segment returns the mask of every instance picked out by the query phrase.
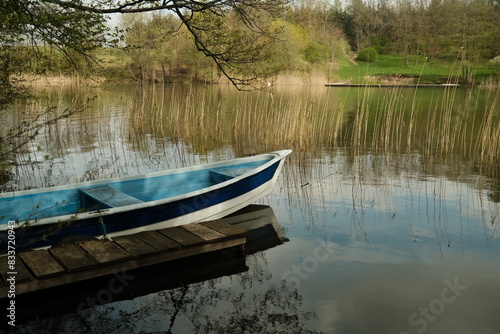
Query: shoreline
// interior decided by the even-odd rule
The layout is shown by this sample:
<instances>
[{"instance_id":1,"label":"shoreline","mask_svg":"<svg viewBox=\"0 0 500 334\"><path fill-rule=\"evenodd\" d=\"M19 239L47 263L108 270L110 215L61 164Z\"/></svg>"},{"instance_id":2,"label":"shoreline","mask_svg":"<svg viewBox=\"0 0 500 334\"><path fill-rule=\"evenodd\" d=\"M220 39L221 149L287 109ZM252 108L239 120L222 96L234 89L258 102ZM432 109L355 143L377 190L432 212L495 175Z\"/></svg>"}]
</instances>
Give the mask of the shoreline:
<instances>
[{"instance_id":1,"label":"shoreline","mask_svg":"<svg viewBox=\"0 0 500 334\"><path fill-rule=\"evenodd\" d=\"M388 83L372 84L356 84L341 82L336 83L326 83L325 86L328 87L359 87L372 88L370 87L377 88L440 88L457 87L461 86L458 84L418 84L398 83L386 84Z\"/></svg>"},{"instance_id":2,"label":"shoreline","mask_svg":"<svg viewBox=\"0 0 500 334\"><path fill-rule=\"evenodd\" d=\"M297 74L285 73L262 81L269 82L268 86L292 86L297 85L301 86L306 85L313 86L336 87L369 88L437 88L464 87L466 86L456 83L416 83L400 80L391 81L381 80L378 82L372 80L370 83L352 83L348 81L329 82L327 76L319 72L315 72L307 74ZM46 75L34 74L25 74L12 77L13 81L19 83L34 87L49 87L71 85L77 83L96 87L112 83L131 83L138 82L130 79L115 79L102 76L89 76L74 74L50 74ZM477 86L484 88L493 88L498 87L498 83L490 81L480 82ZM227 81L211 82L211 84L231 84ZM163 84L160 82L154 82L153 84ZM189 80L176 82L188 82Z\"/></svg>"}]
</instances>

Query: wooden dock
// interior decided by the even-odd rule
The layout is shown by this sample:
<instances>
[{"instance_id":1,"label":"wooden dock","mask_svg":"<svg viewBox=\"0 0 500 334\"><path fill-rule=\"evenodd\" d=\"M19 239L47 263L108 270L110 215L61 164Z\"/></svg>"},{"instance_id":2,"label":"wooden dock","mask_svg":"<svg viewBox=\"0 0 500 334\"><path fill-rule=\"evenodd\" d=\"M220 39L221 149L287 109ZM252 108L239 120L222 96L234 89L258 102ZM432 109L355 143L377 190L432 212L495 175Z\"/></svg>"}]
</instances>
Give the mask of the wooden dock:
<instances>
[{"instance_id":1,"label":"wooden dock","mask_svg":"<svg viewBox=\"0 0 500 334\"><path fill-rule=\"evenodd\" d=\"M460 87L460 84L405 84L401 83L377 84L354 84L343 82L337 83L328 83L324 85L330 87L349 87L372 88L441 88Z\"/></svg>"},{"instance_id":2,"label":"wooden dock","mask_svg":"<svg viewBox=\"0 0 500 334\"><path fill-rule=\"evenodd\" d=\"M131 235L115 237L113 241L107 240L97 240L85 241L54 246L48 249L27 251L19 253L16 257L15 270L15 294L18 295L96 278L127 270L131 270L201 254L234 247L241 256L243 254L247 231L230 225L221 221L212 221L191 224L153 231L146 231ZM8 280L10 276L6 261L0 261L0 299L6 298L11 284Z\"/></svg>"}]
</instances>

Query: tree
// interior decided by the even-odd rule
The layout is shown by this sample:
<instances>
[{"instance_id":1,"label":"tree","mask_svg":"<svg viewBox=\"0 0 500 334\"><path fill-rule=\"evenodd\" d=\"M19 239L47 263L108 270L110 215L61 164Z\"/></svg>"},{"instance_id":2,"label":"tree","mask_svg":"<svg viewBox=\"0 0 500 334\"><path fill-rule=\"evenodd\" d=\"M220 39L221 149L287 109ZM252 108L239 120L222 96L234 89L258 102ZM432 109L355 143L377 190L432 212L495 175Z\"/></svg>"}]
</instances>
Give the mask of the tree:
<instances>
[{"instance_id":1,"label":"tree","mask_svg":"<svg viewBox=\"0 0 500 334\"><path fill-rule=\"evenodd\" d=\"M261 73L254 71L252 65L264 61L268 56L265 46L270 45L280 29L273 29L271 23L272 16L278 13L281 8L289 0L208 0L204 1L184 0L175 0L153 1L149 0L119 1L115 0L103 2L97 1L41 0L39 2L45 4L50 4L63 12L82 12L88 15L99 15L117 13L134 13L164 11L170 11L175 13L192 36L195 45L198 50L214 61L218 68L236 87L241 88L252 86L257 82Z\"/></svg>"},{"instance_id":2,"label":"tree","mask_svg":"<svg viewBox=\"0 0 500 334\"><path fill-rule=\"evenodd\" d=\"M169 76L166 69L175 57L176 50L175 45L175 38L180 24L179 20L174 18L172 14L163 15L162 13L158 13L148 16L142 13L126 15L122 17L121 24L126 31L124 38L126 45L124 49L126 53L133 61L130 67L130 71L135 78L142 81L154 81L159 80L163 83ZM162 79L158 79L156 71L160 67Z\"/></svg>"},{"instance_id":3,"label":"tree","mask_svg":"<svg viewBox=\"0 0 500 334\"><path fill-rule=\"evenodd\" d=\"M47 56L48 47L55 47L75 67L81 67L80 59L84 60L83 65L96 61L90 55L89 51L111 40L104 16L76 8L70 8L62 9L58 6L44 1L22 0L2 0L0 6L0 101L5 103L15 96L17 92L12 84L12 74L19 73L30 64L30 59L35 58L42 59Z\"/></svg>"},{"instance_id":4,"label":"tree","mask_svg":"<svg viewBox=\"0 0 500 334\"><path fill-rule=\"evenodd\" d=\"M22 69L30 61L16 57L17 49L30 47L29 56L41 59L46 56L47 49L58 49L73 67L80 67L97 63L90 51L100 46L109 45L110 41L116 41L116 35L108 34L109 28L106 24L107 15L115 13L123 13L167 12L175 14L191 35L196 48L214 61L219 70L234 84L240 89L256 84L260 73L252 70L252 65L264 61L268 55L265 46L271 44L280 29L272 28L271 19L288 0L208 0L204 1L186 0L166 0L162 1L142 0L115 0L107 1L85 0L5 0L0 3L0 81L2 98L9 95L12 87L10 79L13 73Z\"/></svg>"},{"instance_id":5,"label":"tree","mask_svg":"<svg viewBox=\"0 0 500 334\"><path fill-rule=\"evenodd\" d=\"M354 14L350 11L343 8L339 0L336 0L335 5L331 8L332 16L332 21L338 23L342 30L344 35L352 49L356 49L356 28L354 22Z\"/></svg>"},{"instance_id":6,"label":"tree","mask_svg":"<svg viewBox=\"0 0 500 334\"><path fill-rule=\"evenodd\" d=\"M375 48L373 47L368 47L359 51L358 55L356 59L358 61L372 62L376 61L378 54Z\"/></svg>"},{"instance_id":7,"label":"tree","mask_svg":"<svg viewBox=\"0 0 500 334\"><path fill-rule=\"evenodd\" d=\"M358 0L351 0L349 11L352 16L352 20L354 28L355 44L355 49L358 51L371 45L372 41L375 37L379 37L381 27L384 23L381 18L373 0L368 1Z\"/></svg>"}]
</instances>

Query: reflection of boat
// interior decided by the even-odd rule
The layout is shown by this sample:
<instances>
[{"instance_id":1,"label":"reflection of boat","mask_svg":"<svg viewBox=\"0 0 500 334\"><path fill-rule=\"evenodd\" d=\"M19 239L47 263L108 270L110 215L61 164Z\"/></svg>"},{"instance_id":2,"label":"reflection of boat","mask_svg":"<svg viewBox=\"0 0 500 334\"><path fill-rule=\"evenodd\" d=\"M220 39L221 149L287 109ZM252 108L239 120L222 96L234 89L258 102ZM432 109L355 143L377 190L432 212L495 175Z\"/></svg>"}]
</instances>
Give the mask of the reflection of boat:
<instances>
[{"instance_id":1,"label":"reflection of boat","mask_svg":"<svg viewBox=\"0 0 500 334\"><path fill-rule=\"evenodd\" d=\"M221 218L236 211L257 200L271 192L282 167L285 157L292 151L284 150L266 154L220 162L137 176L94 181L42 189L0 194L0 240L6 241L10 227L16 229L16 250L48 246L69 235L112 236L162 228ZM5 241L0 250L5 253L7 246Z\"/></svg>"},{"instance_id":2,"label":"reflection of boat","mask_svg":"<svg viewBox=\"0 0 500 334\"><path fill-rule=\"evenodd\" d=\"M284 235L282 230L271 207L264 205L250 205L220 220L248 231L247 238L247 242L245 246L245 250L247 254L251 254L263 250L279 245L289 240Z\"/></svg>"}]
</instances>

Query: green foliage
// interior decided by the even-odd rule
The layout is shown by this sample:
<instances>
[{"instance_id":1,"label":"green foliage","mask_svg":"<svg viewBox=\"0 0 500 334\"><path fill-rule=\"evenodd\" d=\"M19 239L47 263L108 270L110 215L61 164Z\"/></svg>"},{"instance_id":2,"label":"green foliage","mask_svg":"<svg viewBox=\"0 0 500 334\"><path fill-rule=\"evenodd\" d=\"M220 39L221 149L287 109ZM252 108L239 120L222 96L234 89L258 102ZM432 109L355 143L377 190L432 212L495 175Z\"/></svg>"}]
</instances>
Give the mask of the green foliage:
<instances>
[{"instance_id":1,"label":"green foliage","mask_svg":"<svg viewBox=\"0 0 500 334\"><path fill-rule=\"evenodd\" d=\"M276 27L281 27L282 32L278 41L270 47L271 55L269 60L270 66L273 66L276 72L289 70L298 71L308 71L309 69L308 65L305 61L303 56L310 40L307 31L302 27L282 19L277 19L272 24Z\"/></svg>"},{"instance_id":2,"label":"green foliage","mask_svg":"<svg viewBox=\"0 0 500 334\"><path fill-rule=\"evenodd\" d=\"M244 85L260 77L270 77L285 71L309 72L313 70L320 70L336 76L335 72L347 58L347 44L359 53L357 60L369 63L384 61L379 55L397 54L402 63L410 69L418 67L426 56L433 62L445 58L459 59L470 68L484 59L490 59L500 54L500 10L495 2L480 0L454 0L432 1L424 6L414 1L389 2L385 1L351 0L346 4L321 0L306 0L291 2L285 0L251 2L246 0L201 2L197 1L157 2L112 1L108 2L33 0L4 0L0 4L0 93L8 98L15 95L9 93L12 75L20 73L65 73L75 70L84 71L100 59L106 66L109 75L121 78L133 76L136 80L159 81L173 81L183 77L202 82L215 82L224 74L234 83ZM116 44L118 35L109 33L104 13L135 12L123 22L126 46L122 55L115 48L112 53L103 51ZM288 4L287 10L277 11L284 3ZM492 62L489 68L496 68Z\"/></svg>"},{"instance_id":3,"label":"green foliage","mask_svg":"<svg viewBox=\"0 0 500 334\"><path fill-rule=\"evenodd\" d=\"M106 18L101 15L81 10L69 8L63 8L53 5L49 5L41 1L23 1L7 0L0 5L0 17L3 24L0 25L0 41L2 45L16 46L21 45L26 46L30 45L35 49L41 46L54 46L71 59L75 56L68 53L72 52L85 57L88 51L109 42L113 39L106 24Z\"/></svg>"},{"instance_id":4,"label":"green foliage","mask_svg":"<svg viewBox=\"0 0 500 334\"><path fill-rule=\"evenodd\" d=\"M376 2L365 0L350 0L345 10L338 9L335 18L340 23L353 49L358 51L367 46L372 46L376 48L378 53L394 53L406 55L426 55L433 59L437 57L446 58L455 58L462 50L466 50L466 58L473 61L481 59L489 59L500 53L500 12L498 4L492 1L478 0L456 0L430 1L424 4L417 1L405 0L394 2L382 1ZM410 65L405 58L405 64Z\"/></svg>"},{"instance_id":5,"label":"green foliage","mask_svg":"<svg viewBox=\"0 0 500 334\"><path fill-rule=\"evenodd\" d=\"M359 51L359 53L356 59L357 61L372 62L376 61L378 55L377 50L373 47L368 47Z\"/></svg>"},{"instance_id":6,"label":"green foliage","mask_svg":"<svg viewBox=\"0 0 500 334\"><path fill-rule=\"evenodd\" d=\"M247 77L259 77L268 78L285 71L310 72L314 66L318 68L344 57L346 51L346 43L339 29L331 25L309 26L303 12L297 11L284 18L273 19L265 24L266 28L271 34L265 38L259 37L247 27L238 22L230 15L225 17L225 23L221 18L215 19L197 14L193 19L193 27L210 31L200 33L199 38L210 41L212 52L216 52L232 63L225 66L232 74L238 74ZM134 14L124 26L127 31L125 39L127 43L126 53L132 61L128 67L137 79L151 80L152 73L164 70L168 71L167 80L189 79L204 82L218 81L219 74L211 59L197 50L195 41L177 17L170 16L154 17ZM274 34L279 31L278 39L274 39ZM154 27L163 26L163 30Z\"/></svg>"},{"instance_id":7,"label":"green foliage","mask_svg":"<svg viewBox=\"0 0 500 334\"><path fill-rule=\"evenodd\" d=\"M36 66L29 66L21 70L35 70L40 72L66 69L66 61L75 69L81 71L98 62L94 56L96 48L113 45L117 42L116 35L108 33L106 14L117 13L175 13L176 17L175 27L171 27L169 18L173 15L153 15L153 19L131 25L127 50L132 60L130 69L132 74L140 73L139 78L143 80L145 71L158 66L165 68L166 63L179 56L172 53L168 45L170 38L182 27L185 41L192 43L191 50L196 50L213 61L211 67L215 66L234 83L245 85L261 74L263 66L253 68L252 64L262 63L269 57L267 51L277 32L268 28L272 13L276 13L287 0L249 2L245 0L201 2L197 1L106 1L99 1L5 0L0 3L0 47L4 47L3 54L9 53L12 47L31 45L35 51L22 60L27 64L36 59ZM9 65L7 71L3 72L4 78L9 78L14 70L9 59L16 54L10 55L0 61L0 65ZM196 65L205 68L206 58L195 60ZM42 52L38 52L38 48L43 48ZM187 57L192 60L199 57Z\"/></svg>"},{"instance_id":8,"label":"green foliage","mask_svg":"<svg viewBox=\"0 0 500 334\"><path fill-rule=\"evenodd\" d=\"M381 38L376 36L372 39L371 46L376 50L378 54L384 54L387 47L387 46L390 42L388 38Z\"/></svg>"},{"instance_id":9,"label":"green foliage","mask_svg":"<svg viewBox=\"0 0 500 334\"><path fill-rule=\"evenodd\" d=\"M108 32L109 28L105 24L106 20L104 16L89 12L71 8L64 8L41 1L29 1L5 0L0 2L0 102L7 103L21 92L19 85L12 85L12 76L28 72L43 73L49 71L68 69L83 68L96 61L91 56L90 51L114 39Z\"/></svg>"},{"instance_id":10,"label":"green foliage","mask_svg":"<svg viewBox=\"0 0 500 334\"><path fill-rule=\"evenodd\" d=\"M404 65L404 55L378 55L376 62L358 64L346 63L340 68L337 74L341 80L351 80L352 83L365 83L369 80L374 80L387 78L394 80L410 80L414 83L418 82L422 84L431 83L448 83L452 77L455 80L461 75L459 66L454 60L438 59L431 61L422 56L418 57L414 56L409 56L409 63L417 65L408 66ZM473 80L478 83L487 78L494 78L500 72L500 68L494 68L489 61L483 61L476 64L473 74Z\"/></svg>"},{"instance_id":11,"label":"green foliage","mask_svg":"<svg viewBox=\"0 0 500 334\"><path fill-rule=\"evenodd\" d=\"M306 61L312 64L318 63L325 60L326 59L328 59L329 53L329 49L327 45L319 43L319 42L314 41L310 43L309 44L304 51L304 56Z\"/></svg>"}]
</instances>

